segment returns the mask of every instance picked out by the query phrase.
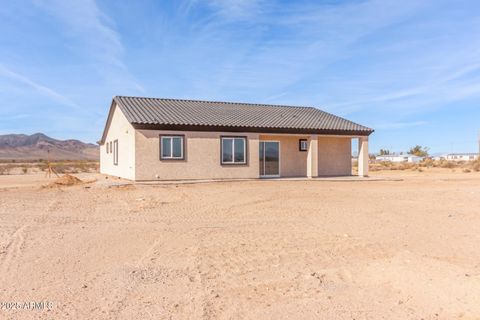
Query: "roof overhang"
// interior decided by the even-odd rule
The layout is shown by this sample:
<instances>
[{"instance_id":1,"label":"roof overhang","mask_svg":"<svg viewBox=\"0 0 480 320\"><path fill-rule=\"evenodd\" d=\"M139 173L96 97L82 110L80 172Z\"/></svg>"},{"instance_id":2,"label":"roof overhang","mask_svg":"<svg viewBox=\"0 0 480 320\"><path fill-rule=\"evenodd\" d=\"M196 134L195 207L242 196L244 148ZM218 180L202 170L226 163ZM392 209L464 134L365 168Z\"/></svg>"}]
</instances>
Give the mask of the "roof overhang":
<instances>
[{"instance_id":1,"label":"roof overhang","mask_svg":"<svg viewBox=\"0 0 480 320\"><path fill-rule=\"evenodd\" d=\"M112 99L112 100L109 111L104 129L102 135L101 139L98 142L97 140L97 144L102 145L106 142L105 141L107 134L108 130L110 126L113 115L116 105L116 103L114 99Z\"/></svg>"},{"instance_id":2,"label":"roof overhang","mask_svg":"<svg viewBox=\"0 0 480 320\"><path fill-rule=\"evenodd\" d=\"M368 131L333 130L323 130L309 129L289 128L255 127L214 126L202 125L194 125L150 124L140 124L132 123L132 125L135 129L144 130L154 130L177 131L186 131L231 132L269 133L290 134L308 134L329 135L352 136L368 136L375 131L374 130Z\"/></svg>"}]
</instances>

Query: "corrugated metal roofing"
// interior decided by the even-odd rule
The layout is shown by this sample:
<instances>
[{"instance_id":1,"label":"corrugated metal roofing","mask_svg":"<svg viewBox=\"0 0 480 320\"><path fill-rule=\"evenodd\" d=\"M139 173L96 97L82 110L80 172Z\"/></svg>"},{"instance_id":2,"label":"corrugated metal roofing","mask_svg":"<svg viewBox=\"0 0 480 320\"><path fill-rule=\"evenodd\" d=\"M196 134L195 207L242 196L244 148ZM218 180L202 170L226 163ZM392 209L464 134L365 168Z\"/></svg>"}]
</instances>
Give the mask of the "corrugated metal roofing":
<instances>
[{"instance_id":1,"label":"corrugated metal roofing","mask_svg":"<svg viewBox=\"0 0 480 320\"><path fill-rule=\"evenodd\" d=\"M125 115L129 122L135 125L143 125L150 126L159 125L182 126L228 127L237 128L244 128L288 130L295 129L320 133L322 131L341 134L354 133L361 135L368 135L374 131L369 128L312 107L304 107L258 104L223 102L190 100L151 98L116 96L114 100Z\"/></svg>"}]
</instances>

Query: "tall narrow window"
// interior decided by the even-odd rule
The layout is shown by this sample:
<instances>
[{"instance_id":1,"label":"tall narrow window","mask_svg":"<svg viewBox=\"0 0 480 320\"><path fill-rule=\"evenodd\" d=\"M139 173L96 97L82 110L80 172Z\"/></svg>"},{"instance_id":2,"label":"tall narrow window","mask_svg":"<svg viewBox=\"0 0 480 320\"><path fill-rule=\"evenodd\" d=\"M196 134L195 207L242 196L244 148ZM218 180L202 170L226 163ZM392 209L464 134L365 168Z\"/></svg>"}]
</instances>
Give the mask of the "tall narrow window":
<instances>
[{"instance_id":1,"label":"tall narrow window","mask_svg":"<svg viewBox=\"0 0 480 320\"><path fill-rule=\"evenodd\" d=\"M113 143L113 163L114 165L118 165L118 140L114 140Z\"/></svg>"},{"instance_id":2,"label":"tall narrow window","mask_svg":"<svg viewBox=\"0 0 480 320\"><path fill-rule=\"evenodd\" d=\"M161 136L160 141L161 159L168 160L184 160L184 136Z\"/></svg>"},{"instance_id":3,"label":"tall narrow window","mask_svg":"<svg viewBox=\"0 0 480 320\"><path fill-rule=\"evenodd\" d=\"M246 164L246 137L221 137L221 164Z\"/></svg>"},{"instance_id":4,"label":"tall narrow window","mask_svg":"<svg viewBox=\"0 0 480 320\"><path fill-rule=\"evenodd\" d=\"M299 151L308 151L308 140L306 139L300 139L299 142Z\"/></svg>"}]
</instances>

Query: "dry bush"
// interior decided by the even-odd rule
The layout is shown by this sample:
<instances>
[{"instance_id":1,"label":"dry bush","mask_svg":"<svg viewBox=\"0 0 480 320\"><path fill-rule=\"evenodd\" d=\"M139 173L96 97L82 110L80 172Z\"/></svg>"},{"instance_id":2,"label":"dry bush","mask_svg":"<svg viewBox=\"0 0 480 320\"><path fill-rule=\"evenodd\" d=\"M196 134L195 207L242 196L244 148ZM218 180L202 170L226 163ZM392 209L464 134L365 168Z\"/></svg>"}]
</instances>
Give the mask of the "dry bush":
<instances>
[{"instance_id":1,"label":"dry bush","mask_svg":"<svg viewBox=\"0 0 480 320\"><path fill-rule=\"evenodd\" d=\"M96 161L88 161L66 161L50 162L50 166L59 174L68 173L76 173L85 172L89 173L98 172L99 168L99 163ZM21 173L25 174L29 172L43 172L47 171L48 167L48 163L44 161L38 162L31 161L20 163L16 163L13 161L4 162L0 162L0 175L15 174Z\"/></svg>"},{"instance_id":2,"label":"dry bush","mask_svg":"<svg viewBox=\"0 0 480 320\"><path fill-rule=\"evenodd\" d=\"M433 159L427 158L419 164L422 166L427 167L433 167L435 163L435 161Z\"/></svg>"},{"instance_id":3,"label":"dry bush","mask_svg":"<svg viewBox=\"0 0 480 320\"><path fill-rule=\"evenodd\" d=\"M17 168L20 166L13 163L8 163L10 164L4 164L0 165L0 175L9 175L13 169Z\"/></svg>"},{"instance_id":4,"label":"dry bush","mask_svg":"<svg viewBox=\"0 0 480 320\"><path fill-rule=\"evenodd\" d=\"M472 163L472 168L475 172L479 172L480 170L480 159L477 160Z\"/></svg>"},{"instance_id":5,"label":"dry bush","mask_svg":"<svg viewBox=\"0 0 480 320\"><path fill-rule=\"evenodd\" d=\"M466 173L470 173L472 171L470 169L466 168L462 170L464 171L462 172Z\"/></svg>"},{"instance_id":6,"label":"dry bush","mask_svg":"<svg viewBox=\"0 0 480 320\"><path fill-rule=\"evenodd\" d=\"M442 160L441 159L439 167L440 166L442 168L447 168L451 169L452 168L456 168L457 166L457 164L453 162L444 160Z\"/></svg>"},{"instance_id":7,"label":"dry bush","mask_svg":"<svg viewBox=\"0 0 480 320\"><path fill-rule=\"evenodd\" d=\"M70 173L93 172L97 172L99 168L99 163L95 161L66 161L62 162L57 162L51 163L52 168L58 173L66 174Z\"/></svg>"},{"instance_id":8,"label":"dry bush","mask_svg":"<svg viewBox=\"0 0 480 320\"><path fill-rule=\"evenodd\" d=\"M462 170L467 169L471 171L480 172L480 159L473 161L454 161L440 160L426 159L419 163L413 163L403 162L399 163L389 162L375 162L370 165L371 171L392 170L411 170L420 172L424 172L422 168L430 168L435 167L435 168L458 169Z\"/></svg>"},{"instance_id":9,"label":"dry bush","mask_svg":"<svg viewBox=\"0 0 480 320\"><path fill-rule=\"evenodd\" d=\"M404 162L400 163L395 164L395 166L392 166L392 170L404 170L415 169L416 167L416 165L412 163Z\"/></svg>"}]
</instances>

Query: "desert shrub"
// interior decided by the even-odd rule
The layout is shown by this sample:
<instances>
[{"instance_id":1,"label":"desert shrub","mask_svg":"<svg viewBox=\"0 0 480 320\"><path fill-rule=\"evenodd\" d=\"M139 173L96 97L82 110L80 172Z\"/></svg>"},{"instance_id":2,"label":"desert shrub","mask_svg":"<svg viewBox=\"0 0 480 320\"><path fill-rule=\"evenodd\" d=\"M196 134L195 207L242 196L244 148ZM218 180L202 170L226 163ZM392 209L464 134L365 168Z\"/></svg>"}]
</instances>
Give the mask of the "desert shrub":
<instances>
[{"instance_id":1,"label":"desert shrub","mask_svg":"<svg viewBox=\"0 0 480 320\"><path fill-rule=\"evenodd\" d=\"M455 168L456 166L456 164L450 161L441 161L440 166L442 168Z\"/></svg>"},{"instance_id":2,"label":"desert shrub","mask_svg":"<svg viewBox=\"0 0 480 320\"><path fill-rule=\"evenodd\" d=\"M399 166L399 170L403 170L414 169L417 167L414 163L402 162Z\"/></svg>"},{"instance_id":3,"label":"desert shrub","mask_svg":"<svg viewBox=\"0 0 480 320\"><path fill-rule=\"evenodd\" d=\"M435 163L435 161L433 159L427 158L421 162L420 165L427 167L433 167Z\"/></svg>"},{"instance_id":4,"label":"desert shrub","mask_svg":"<svg viewBox=\"0 0 480 320\"><path fill-rule=\"evenodd\" d=\"M99 163L95 161L67 161L63 162L59 162L51 163L52 166L57 173L62 173L66 174L70 173L93 172L94 172L98 171L99 167Z\"/></svg>"},{"instance_id":5,"label":"desert shrub","mask_svg":"<svg viewBox=\"0 0 480 320\"><path fill-rule=\"evenodd\" d=\"M25 166L23 166L22 169L23 174L26 174L28 172L28 168Z\"/></svg>"},{"instance_id":6,"label":"desert shrub","mask_svg":"<svg viewBox=\"0 0 480 320\"><path fill-rule=\"evenodd\" d=\"M39 164L38 165L39 170L44 171L46 171L48 167L46 163L44 162L43 162Z\"/></svg>"},{"instance_id":7,"label":"desert shrub","mask_svg":"<svg viewBox=\"0 0 480 320\"><path fill-rule=\"evenodd\" d=\"M472 171L470 169L466 168L462 170L464 171L462 172L466 173L470 173Z\"/></svg>"},{"instance_id":8,"label":"desert shrub","mask_svg":"<svg viewBox=\"0 0 480 320\"><path fill-rule=\"evenodd\" d=\"M480 170L480 159L472 163L472 168L475 172L479 172Z\"/></svg>"}]
</instances>

